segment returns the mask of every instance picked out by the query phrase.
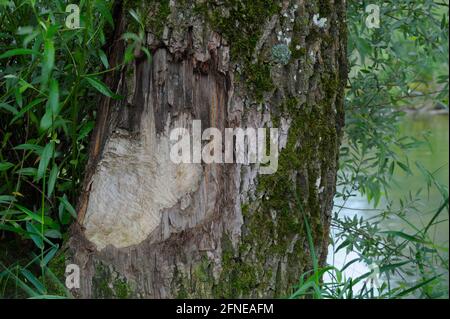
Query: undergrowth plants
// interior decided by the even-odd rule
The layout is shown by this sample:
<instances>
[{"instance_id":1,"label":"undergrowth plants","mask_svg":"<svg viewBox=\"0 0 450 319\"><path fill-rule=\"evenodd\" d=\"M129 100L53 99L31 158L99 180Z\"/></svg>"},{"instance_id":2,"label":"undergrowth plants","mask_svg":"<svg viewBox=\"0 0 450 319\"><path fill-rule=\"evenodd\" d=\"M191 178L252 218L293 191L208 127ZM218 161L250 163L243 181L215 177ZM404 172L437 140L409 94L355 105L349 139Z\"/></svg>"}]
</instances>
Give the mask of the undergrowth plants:
<instances>
[{"instance_id":1,"label":"undergrowth plants","mask_svg":"<svg viewBox=\"0 0 450 319\"><path fill-rule=\"evenodd\" d=\"M44 4L34 0L16 1L0 1L0 22L2 29L0 36L0 164L0 235L3 240L30 241L38 248L29 250L40 252L32 260L24 263L14 261L7 265L0 264L0 287L5 287L8 280L12 278L31 297L49 295L47 282L56 278L48 268L49 263L58 251L67 234L68 225L77 217L74 204L78 194L87 157L86 149L89 135L94 126L95 104L98 92L115 98L114 93L101 82L100 75L111 70L105 53L107 35L105 30L112 30L111 1L80 1L80 28L68 28L65 22L67 1L49 1Z\"/></svg>"},{"instance_id":2,"label":"undergrowth plants","mask_svg":"<svg viewBox=\"0 0 450 319\"><path fill-rule=\"evenodd\" d=\"M143 25L136 11L130 10L130 16L139 33L125 32L121 38L127 44L123 61L113 67L108 60L109 38L114 29L113 0L81 0L76 7L80 19L72 20L74 4L69 1L55 0L44 2L33 0L5 0L0 3L0 84L0 238L8 244L12 241L30 250L18 256L29 255L31 260L23 260L17 256L0 256L10 263L0 263L0 290L4 296L12 278L16 286L29 297L52 297L51 292L68 297L72 296L60 281L65 273L54 274L48 265L57 255L67 236L68 227L77 216L74 206L80 189L87 157L88 137L94 126L96 110L96 104L101 94L117 100L122 98L105 85L101 80L105 75L121 68L135 58L133 52L138 46L149 59L150 52L141 46L143 39ZM20 296L15 289L11 296ZM28 242L36 247L29 247Z\"/></svg>"}]
</instances>

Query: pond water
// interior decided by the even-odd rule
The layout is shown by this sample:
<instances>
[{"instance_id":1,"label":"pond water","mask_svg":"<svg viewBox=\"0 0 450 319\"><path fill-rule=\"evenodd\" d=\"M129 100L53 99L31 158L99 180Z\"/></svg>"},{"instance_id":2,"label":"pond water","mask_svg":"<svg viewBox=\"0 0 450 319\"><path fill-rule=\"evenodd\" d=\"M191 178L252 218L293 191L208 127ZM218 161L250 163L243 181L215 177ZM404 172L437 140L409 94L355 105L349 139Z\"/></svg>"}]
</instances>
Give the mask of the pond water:
<instances>
[{"instance_id":1,"label":"pond water","mask_svg":"<svg viewBox=\"0 0 450 319\"><path fill-rule=\"evenodd\" d=\"M419 196L420 200L418 212L410 212L406 217L409 221L420 228L427 224L442 202L442 197L436 188L432 188L428 194L425 179L413 163L420 162L428 170L435 173L436 180L448 189L449 181L449 120L447 115L427 116L409 116L405 118L401 126L401 134L423 139L425 135L429 143L409 152L409 160L413 173L412 177L397 167L394 172L394 182L389 192L389 199L395 203L407 196L410 190L414 195L419 188L425 189ZM359 195L348 199L344 208L340 210L339 217L348 216L352 218L355 214L359 217L369 218L377 214L364 196ZM449 244L449 229L448 214L445 210L440 216L439 220L445 220L430 230L435 242L447 248ZM337 267L338 269L357 256L353 253L347 254L344 249L334 254L333 247L329 248L328 263ZM381 227L387 230L403 231L407 233L413 233L410 226L400 218L391 218L382 222ZM365 263L355 263L345 271L345 276L354 278L371 270ZM385 206L388 201L384 198L378 208ZM335 206L343 206L343 202L336 199Z\"/></svg>"}]
</instances>

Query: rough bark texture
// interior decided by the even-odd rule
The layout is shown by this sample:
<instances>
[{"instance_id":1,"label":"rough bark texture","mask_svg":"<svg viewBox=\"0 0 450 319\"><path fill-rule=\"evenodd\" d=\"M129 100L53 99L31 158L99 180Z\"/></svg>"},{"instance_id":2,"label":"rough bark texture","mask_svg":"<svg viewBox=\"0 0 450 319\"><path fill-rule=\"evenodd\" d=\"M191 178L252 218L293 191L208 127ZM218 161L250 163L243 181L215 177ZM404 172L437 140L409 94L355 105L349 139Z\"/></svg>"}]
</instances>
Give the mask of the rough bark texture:
<instances>
[{"instance_id":1,"label":"rough bark texture","mask_svg":"<svg viewBox=\"0 0 450 319\"><path fill-rule=\"evenodd\" d=\"M237 1L140 1L118 4L115 14L116 29L110 55L112 63L121 62L125 44L117 39L123 31L132 27L128 8L140 8L146 29L146 47L153 53L151 62L137 52L138 58L116 75L106 80L112 89L127 97L119 102L104 98L99 106L98 121L93 136L84 189L78 206L79 218L70 242L71 260L81 266L81 289L75 292L81 297L133 297L156 298L179 297L265 297L288 296L302 272L311 269L311 257L305 229L305 218L311 226L317 255L325 262L343 118L343 93L347 75L345 0ZM193 119L201 119L203 128L216 127L223 131L227 127L280 127L279 147L280 151L278 171L272 175L259 175L257 165L224 164L172 164L168 158L168 134L173 127L190 127Z\"/></svg>"}]
</instances>

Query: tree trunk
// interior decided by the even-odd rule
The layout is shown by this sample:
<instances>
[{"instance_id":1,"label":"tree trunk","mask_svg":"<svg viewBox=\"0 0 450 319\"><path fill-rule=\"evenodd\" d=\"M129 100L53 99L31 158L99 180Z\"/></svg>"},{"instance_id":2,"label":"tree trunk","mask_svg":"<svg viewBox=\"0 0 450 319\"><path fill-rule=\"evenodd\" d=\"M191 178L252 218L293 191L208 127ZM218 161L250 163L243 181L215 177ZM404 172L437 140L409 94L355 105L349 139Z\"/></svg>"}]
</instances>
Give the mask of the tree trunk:
<instances>
[{"instance_id":1,"label":"tree trunk","mask_svg":"<svg viewBox=\"0 0 450 319\"><path fill-rule=\"evenodd\" d=\"M122 62L125 43L118 39L124 31L133 27L129 8L139 9L145 26L146 46L152 54L151 61L135 50L135 62L105 80L114 91L126 97L122 100L101 99L93 135L84 187L78 206L78 222L73 228L70 243L71 261L81 267L81 288L75 292L80 297L114 298L127 297L156 298L183 297L288 297L302 273L311 269L312 259L306 233L305 219L311 227L315 252L323 265L326 258L332 205L335 189L338 155L344 119L343 94L347 78L345 0L262 0L196 1L126 1L115 8L116 29L109 56L113 65ZM278 142L279 153L278 170L273 174L260 175L259 164L174 164L169 158L169 131L182 126L192 131L192 120L201 120L202 128L215 127L224 132L225 128L278 127L280 131Z\"/></svg>"}]
</instances>

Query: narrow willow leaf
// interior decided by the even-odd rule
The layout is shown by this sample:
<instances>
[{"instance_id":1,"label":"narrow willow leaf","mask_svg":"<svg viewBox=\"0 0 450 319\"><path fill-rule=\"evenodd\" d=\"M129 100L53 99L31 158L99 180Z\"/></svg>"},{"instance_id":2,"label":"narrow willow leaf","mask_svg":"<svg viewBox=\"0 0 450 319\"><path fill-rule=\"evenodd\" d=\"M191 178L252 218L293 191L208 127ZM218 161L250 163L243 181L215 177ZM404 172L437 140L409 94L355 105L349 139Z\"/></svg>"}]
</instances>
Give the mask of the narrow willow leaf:
<instances>
[{"instance_id":1,"label":"narrow willow leaf","mask_svg":"<svg viewBox=\"0 0 450 319\"><path fill-rule=\"evenodd\" d=\"M91 122L86 123L80 130L78 134L77 141L79 141L83 139L91 132L94 127L95 123L93 121L89 121Z\"/></svg>"},{"instance_id":2,"label":"narrow willow leaf","mask_svg":"<svg viewBox=\"0 0 450 319\"><path fill-rule=\"evenodd\" d=\"M397 165L405 172L410 175L412 174L411 170L410 170L409 166L399 161L397 161Z\"/></svg>"},{"instance_id":3,"label":"narrow willow leaf","mask_svg":"<svg viewBox=\"0 0 450 319\"><path fill-rule=\"evenodd\" d=\"M42 69L43 81L46 83L48 80L50 74L54 66L55 56L55 49L54 44L52 39L48 38L47 38L44 43L44 56L43 60Z\"/></svg>"},{"instance_id":4,"label":"narrow willow leaf","mask_svg":"<svg viewBox=\"0 0 450 319\"><path fill-rule=\"evenodd\" d=\"M40 124L40 128L45 131L49 129L52 126L53 122L53 113L51 109L49 108L47 108L46 112L42 118L41 119Z\"/></svg>"},{"instance_id":5,"label":"narrow willow leaf","mask_svg":"<svg viewBox=\"0 0 450 319\"><path fill-rule=\"evenodd\" d=\"M407 264L413 261L409 260L407 260L407 261L396 263L391 264L383 266L379 268L380 273L382 273L392 271L398 269Z\"/></svg>"},{"instance_id":6,"label":"narrow willow leaf","mask_svg":"<svg viewBox=\"0 0 450 319\"><path fill-rule=\"evenodd\" d=\"M40 233L35 227L34 225L33 225L29 222L26 223L26 228L30 237L39 249L43 249L44 248L43 237Z\"/></svg>"},{"instance_id":7,"label":"narrow willow leaf","mask_svg":"<svg viewBox=\"0 0 450 319\"><path fill-rule=\"evenodd\" d=\"M29 296L33 297L37 297L39 294L30 287L24 282L13 272L7 267L2 263L0 261L0 265L4 268L6 273L13 278L14 278L15 283L20 287L21 287L23 291L27 293ZM0 225L1 227L1 223Z\"/></svg>"},{"instance_id":8,"label":"narrow willow leaf","mask_svg":"<svg viewBox=\"0 0 450 319\"><path fill-rule=\"evenodd\" d=\"M62 203L65 208L75 219L77 218L77 214L75 209L73 207L69 202L67 199L67 198L64 194L64 196L59 198L61 203Z\"/></svg>"},{"instance_id":9,"label":"narrow willow leaf","mask_svg":"<svg viewBox=\"0 0 450 319\"><path fill-rule=\"evenodd\" d=\"M423 233L427 233L430 228L433 224L437 218L446 207L448 208L449 202L449 198L447 197L443 204L441 206L436 212L432 218L428 223L426 227L424 229Z\"/></svg>"},{"instance_id":10,"label":"narrow willow leaf","mask_svg":"<svg viewBox=\"0 0 450 319\"><path fill-rule=\"evenodd\" d=\"M336 253L342 249L343 248L347 247L351 242L349 239L344 240L339 246L338 246L334 252L335 253Z\"/></svg>"},{"instance_id":11,"label":"narrow willow leaf","mask_svg":"<svg viewBox=\"0 0 450 319\"><path fill-rule=\"evenodd\" d=\"M100 12L104 19L109 23L111 27L114 27L114 23L113 18L106 2L102 1L95 1L95 5Z\"/></svg>"},{"instance_id":12,"label":"narrow willow leaf","mask_svg":"<svg viewBox=\"0 0 450 319\"><path fill-rule=\"evenodd\" d=\"M4 230L10 232L17 233L23 235L25 235L27 232L21 228L19 227L12 226L3 224L0 223L0 230Z\"/></svg>"},{"instance_id":13,"label":"narrow willow leaf","mask_svg":"<svg viewBox=\"0 0 450 319\"><path fill-rule=\"evenodd\" d=\"M49 163L51 158L52 158L54 149L54 142L49 142L44 148L44 149L41 156L37 173L37 180L40 180L44 175Z\"/></svg>"},{"instance_id":14,"label":"narrow willow leaf","mask_svg":"<svg viewBox=\"0 0 450 319\"><path fill-rule=\"evenodd\" d=\"M143 47L140 49L144 52L147 57L149 63L151 63L152 59L151 53L150 52L147 48Z\"/></svg>"},{"instance_id":15,"label":"narrow willow leaf","mask_svg":"<svg viewBox=\"0 0 450 319\"><path fill-rule=\"evenodd\" d=\"M15 197L14 196L6 195L0 195L0 204L9 204L14 201L15 201Z\"/></svg>"},{"instance_id":16,"label":"narrow willow leaf","mask_svg":"<svg viewBox=\"0 0 450 319\"><path fill-rule=\"evenodd\" d=\"M38 223L42 223L42 219L40 215L33 212L25 207L22 206L17 204L16 206L20 211L24 213L28 216L33 220L37 221Z\"/></svg>"},{"instance_id":17,"label":"narrow willow leaf","mask_svg":"<svg viewBox=\"0 0 450 319\"><path fill-rule=\"evenodd\" d=\"M49 177L47 191L47 195L49 198L52 194L54 190L55 185L57 178L59 170L57 165L54 165L51 170Z\"/></svg>"},{"instance_id":18,"label":"narrow willow leaf","mask_svg":"<svg viewBox=\"0 0 450 319\"><path fill-rule=\"evenodd\" d=\"M36 55L40 53L30 49L13 49L8 51L7 51L0 55L0 59L6 58L14 56L23 55Z\"/></svg>"},{"instance_id":19,"label":"narrow willow leaf","mask_svg":"<svg viewBox=\"0 0 450 319\"><path fill-rule=\"evenodd\" d=\"M107 69L109 68L109 64L108 59L106 55L103 50L99 49L98 52L100 59L105 68Z\"/></svg>"},{"instance_id":20,"label":"narrow willow leaf","mask_svg":"<svg viewBox=\"0 0 450 319\"><path fill-rule=\"evenodd\" d=\"M20 87L16 87L14 91L15 99L16 104L20 107L24 106L23 105L23 97Z\"/></svg>"},{"instance_id":21,"label":"narrow willow leaf","mask_svg":"<svg viewBox=\"0 0 450 319\"><path fill-rule=\"evenodd\" d=\"M14 107L6 103L0 103L0 109L3 109L15 115L18 113L18 110Z\"/></svg>"},{"instance_id":22,"label":"narrow willow leaf","mask_svg":"<svg viewBox=\"0 0 450 319\"><path fill-rule=\"evenodd\" d=\"M28 270L24 268L22 268L21 271L22 275L35 287L40 294L44 294L46 289L45 288L43 284Z\"/></svg>"},{"instance_id":23,"label":"narrow willow leaf","mask_svg":"<svg viewBox=\"0 0 450 319\"><path fill-rule=\"evenodd\" d=\"M407 295L410 294L424 286L434 281L438 278L442 276L443 275L437 275L427 280L423 281L416 285L408 289L406 289L395 295L394 298L399 298Z\"/></svg>"},{"instance_id":24,"label":"narrow willow leaf","mask_svg":"<svg viewBox=\"0 0 450 319\"><path fill-rule=\"evenodd\" d=\"M20 174L26 176L36 176L37 174L37 169L33 167L25 167L27 168L23 168L17 171L16 174Z\"/></svg>"},{"instance_id":25,"label":"narrow willow leaf","mask_svg":"<svg viewBox=\"0 0 450 319\"><path fill-rule=\"evenodd\" d=\"M5 171L14 166L14 164L4 161L6 162L0 162L0 172Z\"/></svg>"},{"instance_id":26,"label":"narrow willow leaf","mask_svg":"<svg viewBox=\"0 0 450 319\"><path fill-rule=\"evenodd\" d=\"M13 148L16 150L32 150L32 151L40 156L40 154L42 154L44 147L41 146L36 144L27 143L25 144L21 144Z\"/></svg>"},{"instance_id":27,"label":"narrow willow leaf","mask_svg":"<svg viewBox=\"0 0 450 319\"><path fill-rule=\"evenodd\" d=\"M380 231L380 233L391 235L402 238L408 241L415 242L419 243L426 244L427 242L420 238L415 236L410 235L400 231Z\"/></svg>"},{"instance_id":28,"label":"narrow willow leaf","mask_svg":"<svg viewBox=\"0 0 450 319\"><path fill-rule=\"evenodd\" d=\"M10 126L12 124L18 119L23 116L26 112L30 110L35 106L46 100L45 98L37 98L32 101L27 105L21 109L20 110L13 118L10 122Z\"/></svg>"},{"instance_id":29,"label":"narrow willow leaf","mask_svg":"<svg viewBox=\"0 0 450 319\"><path fill-rule=\"evenodd\" d=\"M54 115L59 113L59 88L58 83L56 80L52 79L50 81L50 87L48 103L50 108L52 111Z\"/></svg>"},{"instance_id":30,"label":"narrow willow leaf","mask_svg":"<svg viewBox=\"0 0 450 319\"><path fill-rule=\"evenodd\" d=\"M42 260L40 264L41 267L44 267L51 261L58 250L59 249L59 245L54 245L56 246L52 247Z\"/></svg>"},{"instance_id":31,"label":"narrow willow leaf","mask_svg":"<svg viewBox=\"0 0 450 319\"><path fill-rule=\"evenodd\" d=\"M104 95L111 98L115 99L119 99L122 98L118 95L112 92L104 83L97 79L96 78L87 76L85 78L91 86Z\"/></svg>"},{"instance_id":32,"label":"narrow willow leaf","mask_svg":"<svg viewBox=\"0 0 450 319\"><path fill-rule=\"evenodd\" d=\"M133 41L138 43L142 41L141 40L137 34L129 32L124 33L121 37L121 39L126 40L133 40Z\"/></svg>"},{"instance_id":33,"label":"narrow willow leaf","mask_svg":"<svg viewBox=\"0 0 450 319\"><path fill-rule=\"evenodd\" d=\"M56 229L50 229L46 231L45 232L45 237L56 239L58 239L62 238L62 235L60 231Z\"/></svg>"},{"instance_id":34,"label":"narrow willow leaf","mask_svg":"<svg viewBox=\"0 0 450 319\"><path fill-rule=\"evenodd\" d=\"M137 23L139 23L140 26L143 27L143 24L140 17L139 13L134 10L135 9L130 9L129 12L130 14Z\"/></svg>"}]
</instances>

